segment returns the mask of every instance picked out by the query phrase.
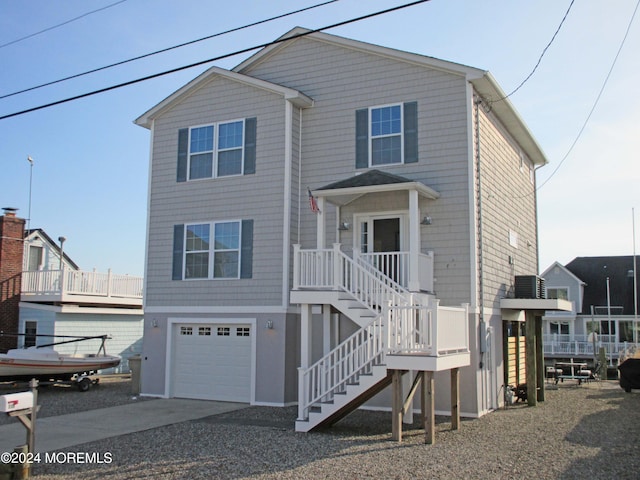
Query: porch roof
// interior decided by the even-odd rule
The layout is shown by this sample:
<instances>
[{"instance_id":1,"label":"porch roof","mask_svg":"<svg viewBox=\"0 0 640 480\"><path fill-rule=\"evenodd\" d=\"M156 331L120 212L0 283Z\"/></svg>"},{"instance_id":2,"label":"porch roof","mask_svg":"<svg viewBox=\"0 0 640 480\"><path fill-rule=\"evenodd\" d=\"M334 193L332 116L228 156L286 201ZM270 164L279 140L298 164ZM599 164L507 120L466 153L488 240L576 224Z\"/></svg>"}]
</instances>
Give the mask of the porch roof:
<instances>
[{"instance_id":1,"label":"porch roof","mask_svg":"<svg viewBox=\"0 0 640 480\"><path fill-rule=\"evenodd\" d=\"M407 191L416 190L421 197L434 200L439 198L440 194L436 191L420 182L408 179L403 177L374 169L366 172L325 186L318 189L313 192L317 197L323 197L332 203L340 206L344 206L369 193L374 193L396 191Z\"/></svg>"}]
</instances>

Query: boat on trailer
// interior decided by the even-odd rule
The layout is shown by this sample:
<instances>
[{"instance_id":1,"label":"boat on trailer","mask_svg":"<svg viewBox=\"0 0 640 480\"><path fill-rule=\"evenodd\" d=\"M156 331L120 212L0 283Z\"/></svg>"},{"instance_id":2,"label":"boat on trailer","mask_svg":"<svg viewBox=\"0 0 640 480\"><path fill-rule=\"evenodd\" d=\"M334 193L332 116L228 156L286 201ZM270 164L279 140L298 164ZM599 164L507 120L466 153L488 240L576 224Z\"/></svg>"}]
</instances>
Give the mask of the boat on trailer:
<instances>
[{"instance_id":1,"label":"boat on trailer","mask_svg":"<svg viewBox=\"0 0 640 480\"><path fill-rule=\"evenodd\" d=\"M102 370L119 365L121 360L120 356L107 355L104 342L110 337L105 335L87 337L55 336L57 338L64 338L71 339L23 349L12 349L4 354L0 354L0 382L12 382L37 378L41 383L46 382L56 383L67 382L75 383L82 390L88 390L91 385L98 382L91 380L88 376ZM55 350L52 346L89 340L100 339L101 344L97 354L63 354Z\"/></svg>"}]
</instances>

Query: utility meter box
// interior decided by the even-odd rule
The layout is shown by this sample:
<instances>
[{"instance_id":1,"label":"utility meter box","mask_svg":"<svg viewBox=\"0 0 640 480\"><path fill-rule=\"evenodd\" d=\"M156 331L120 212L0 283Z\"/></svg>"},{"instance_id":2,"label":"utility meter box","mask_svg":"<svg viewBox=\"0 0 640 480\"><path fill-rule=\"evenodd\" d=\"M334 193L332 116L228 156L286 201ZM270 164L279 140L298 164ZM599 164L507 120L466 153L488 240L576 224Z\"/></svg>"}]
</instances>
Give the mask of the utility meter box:
<instances>
[{"instance_id":1,"label":"utility meter box","mask_svg":"<svg viewBox=\"0 0 640 480\"><path fill-rule=\"evenodd\" d=\"M6 412L6 413L14 411L27 409L33 407L33 392L19 392L21 393L8 394L0 396L0 412Z\"/></svg>"}]
</instances>

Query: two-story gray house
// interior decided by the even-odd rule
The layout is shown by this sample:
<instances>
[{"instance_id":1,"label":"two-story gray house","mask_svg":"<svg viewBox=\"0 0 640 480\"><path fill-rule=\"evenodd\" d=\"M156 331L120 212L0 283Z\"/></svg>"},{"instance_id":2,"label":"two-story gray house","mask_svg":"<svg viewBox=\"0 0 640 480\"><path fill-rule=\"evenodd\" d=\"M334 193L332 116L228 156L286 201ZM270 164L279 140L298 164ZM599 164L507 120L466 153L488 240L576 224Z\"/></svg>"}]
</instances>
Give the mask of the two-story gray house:
<instances>
[{"instance_id":1,"label":"two-story gray house","mask_svg":"<svg viewBox=\"0 0 640 480\"><path fill-rule=\"evenodd\" d=\"M146 395L237 401L260 405L299 405L297 428L302 431L335 418L366 400L371 408L395 406L397 414L399 394L422 377L437 411L479 416L499 406L506 368L502 333L506 322L522 322L526 318L517 304L501 305L502 299L513 296L514 276L538 272L535 169L547 163L543 152L491 74L475 68L327 34L296 28L229 71L212 67L135 120L151 132L151 145L142 388ZM390 383L393 387L391 399L388 392L372 397Z\"/></svg>"}]
</instances>

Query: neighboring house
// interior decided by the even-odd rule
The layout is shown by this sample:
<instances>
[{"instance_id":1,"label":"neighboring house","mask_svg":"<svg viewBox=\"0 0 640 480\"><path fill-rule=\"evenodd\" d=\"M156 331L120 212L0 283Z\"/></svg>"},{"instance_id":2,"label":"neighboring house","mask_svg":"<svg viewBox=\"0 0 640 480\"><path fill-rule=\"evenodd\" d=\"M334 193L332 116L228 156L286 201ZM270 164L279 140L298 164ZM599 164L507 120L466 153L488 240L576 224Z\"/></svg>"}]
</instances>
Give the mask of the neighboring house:
<instances>
[{"instance_id":1,"label":"neighboring house","mask_svg":"<svg viewBox=\"0 0 640 480\"><path fill-rule=\"evenodd\" d=\"M637 286L633 256L610 256L606 257L577 257L565 266L556 262L543 273L548 298L562 298L571 302L573 306L572 312L548 312L544 317L544 349L545 357L556 360L562 358L594 359L594 338L589 336L591 332L597 332L596 353L603 347L610 362L614 362L628 346L638 342L637 300L640 290L633 291Z\"/></svg>"},{"instance_id":2,"label":"neighboring house","mask_svg":"<svg viewBox=\"0 0 640 480\"><path fill-rule=\"evenodd\" d=\"M121 365L102 373L129 372L128 358L141 352L143 320L142 299L142 278L124 275L82 271L64 251L41 228L24 232L24 249L11 260L21 271L21 284L17 331L20 335L16 343L18 348L41 345L68 340L49 336L86 336L107 335L111 337L106 343L107 353L122 356ZM53 348L62 353L97 353L101 344L101 340L88 340L81 342L57 345ZM17 332L15 328L4 332Z\"/></svg>"},{"instance_id":3,"label":"neighboring house","mask_svg":"<svg viewBox=\"0 0 640 480\"><path fill-rule=\"evenodd\" d=\"M151 151L142 390L147 395L236 401L279 406L299 404L298 430L308 430L321 423L330 423L391 383L393 403L387 391L369 400L368 408L398 408L399 393L417 377L436 384L436 411L459 410L450 394L450 382L460 383L460 412L476 417L500 406L509 367L503 331L525 320L524 310L537 311L555 308L563 302L503 300L514 296L514 277L538 272L535 169L547 163L544 154L491 75L483 70L322 33L297 28L229 71L214 66L139 117L135 123L151 130ZM414 372L399 381L401 371Z\"/></svg>"}]
</instances>

